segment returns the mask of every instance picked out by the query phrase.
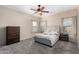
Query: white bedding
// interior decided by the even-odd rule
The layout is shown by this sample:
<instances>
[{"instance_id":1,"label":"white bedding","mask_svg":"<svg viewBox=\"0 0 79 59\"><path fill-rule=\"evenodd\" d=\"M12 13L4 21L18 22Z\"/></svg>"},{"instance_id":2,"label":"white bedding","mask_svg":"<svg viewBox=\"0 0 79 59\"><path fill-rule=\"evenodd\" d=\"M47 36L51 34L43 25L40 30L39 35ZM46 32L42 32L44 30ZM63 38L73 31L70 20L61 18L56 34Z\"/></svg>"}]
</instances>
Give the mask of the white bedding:
<instances>
[{"instance_id":1,"label":"white bedding","mask_svg":"<svg viewBox=\"0 0 79 59\"><path fill-rule=\"evenodd\" d=\"M59 38L59 34L50 34L40 33L35 35L37 36L35 37L41 38L45 38L51 41L51 45L53 46L57 41Z\"/></svg>"}]
</instances>

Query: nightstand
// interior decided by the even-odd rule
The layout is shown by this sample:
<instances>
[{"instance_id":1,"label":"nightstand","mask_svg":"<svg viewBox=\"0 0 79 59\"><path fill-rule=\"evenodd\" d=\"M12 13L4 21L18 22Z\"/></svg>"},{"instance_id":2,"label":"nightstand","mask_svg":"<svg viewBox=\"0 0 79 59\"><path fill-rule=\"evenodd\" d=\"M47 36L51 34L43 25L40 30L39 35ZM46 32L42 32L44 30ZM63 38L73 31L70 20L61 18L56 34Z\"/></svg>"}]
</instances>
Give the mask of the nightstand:
<instances>
[{"instance_id":1,"label":"nightstand","mask_svg":"<svg viewBox=\"0 0 79 59\"><path fill-rule=\"evenodd\" d=\"M65 41L69 41L69 35L67 34L60 34L59 39L60 40Z\"/></svg>"}]
</instances>

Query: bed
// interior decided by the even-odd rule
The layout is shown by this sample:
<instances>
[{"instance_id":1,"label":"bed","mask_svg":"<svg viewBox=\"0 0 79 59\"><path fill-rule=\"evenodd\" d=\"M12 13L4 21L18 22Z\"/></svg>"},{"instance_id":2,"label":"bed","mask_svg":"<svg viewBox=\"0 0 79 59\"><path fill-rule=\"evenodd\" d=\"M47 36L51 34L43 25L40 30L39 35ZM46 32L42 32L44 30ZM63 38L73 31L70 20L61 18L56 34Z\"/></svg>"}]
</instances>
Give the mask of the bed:
<instances>
[{"instance_id":1,"label":"bed","mask_svg":"<svg viewBox=\"0 0 79 59\"><path fill-rule=\"evenodd\" d=\"M42 33L39 33L35 34L35 38L34 36L35 42L36 42L46 45L50 47L52 47L59 39L60 32L59 31L59 27L55 26L53 27L52 27L49 29L48 29Z\"/></svg>"}]
</instances>

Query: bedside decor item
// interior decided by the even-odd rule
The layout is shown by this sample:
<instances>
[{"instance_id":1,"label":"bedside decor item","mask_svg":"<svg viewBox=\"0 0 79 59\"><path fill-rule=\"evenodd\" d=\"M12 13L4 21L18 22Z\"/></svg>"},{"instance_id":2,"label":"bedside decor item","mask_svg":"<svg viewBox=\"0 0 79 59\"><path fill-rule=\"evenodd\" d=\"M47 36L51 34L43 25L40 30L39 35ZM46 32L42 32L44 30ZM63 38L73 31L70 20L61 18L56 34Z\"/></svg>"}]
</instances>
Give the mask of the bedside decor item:
<instances>
[{"instance_id":1,"label":"bedside decor item","mask_svg":"<svg viewBox=\"0 0 79 59\"><path fill-rule=\"evenodd\" d=\"M6 43L7 45L15 43L20 41L20 27L18 26L7 26L6 29Z\"/></svg>"}]
</instances>

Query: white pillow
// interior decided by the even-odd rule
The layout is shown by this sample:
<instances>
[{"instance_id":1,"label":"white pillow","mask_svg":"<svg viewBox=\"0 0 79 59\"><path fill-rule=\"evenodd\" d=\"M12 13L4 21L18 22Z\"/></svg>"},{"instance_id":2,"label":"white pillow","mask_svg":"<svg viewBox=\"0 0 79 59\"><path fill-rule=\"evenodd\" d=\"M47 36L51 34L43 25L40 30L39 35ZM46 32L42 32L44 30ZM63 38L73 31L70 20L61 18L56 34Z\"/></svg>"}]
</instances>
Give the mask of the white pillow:
<instances>
[{"instance_id":1,"label":"white pillow","mask_svg":"<svg viewBox=\"0 0 79 59\"><path fill-rule=\"evenodd\" d=\"M44 34L48 34L50 31L51 30L48 30L44 31Z\"/></svg>"},{"instance_id":2,"label":"white pillow","mask_svg":"<svg viewBox=\"0 0 79 59\"><path fill-rule=\"evenodd\" d=\"M55 31L54 31L52 31L47 34L51 35L55 35L59 33Z\"/></svg>"}]
</instances>

